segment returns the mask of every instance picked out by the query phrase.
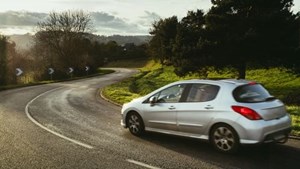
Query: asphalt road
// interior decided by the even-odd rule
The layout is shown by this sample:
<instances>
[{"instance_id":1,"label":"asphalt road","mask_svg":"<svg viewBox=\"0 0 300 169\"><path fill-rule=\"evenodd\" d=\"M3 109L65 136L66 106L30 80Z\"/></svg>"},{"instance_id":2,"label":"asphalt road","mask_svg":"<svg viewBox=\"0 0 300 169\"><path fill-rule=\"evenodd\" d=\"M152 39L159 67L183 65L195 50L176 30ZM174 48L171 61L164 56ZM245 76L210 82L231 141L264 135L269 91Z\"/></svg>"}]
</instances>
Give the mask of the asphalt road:
<instances>
[{"instance_id":1,"label":"asphalt road","mask_svg":"<svg viewBox=\"0 0 300 169\"><path fill-rule=\"evenodd\" d=\"M153 133L148 133L140 138L133 136L120 126L120 107L114 105L103 100L99 96L99 89L133 74L134 70L118 69L116 73L92 78L64 83L60 83L15 89L0 92L0 168L89 168L171 168L265 168L300 168L300 140L289 140L285 145L259 146L253 146L243 147L236 155L229 155L216 152L208 143L198 140Z\"/></svg>"}]
</instances>

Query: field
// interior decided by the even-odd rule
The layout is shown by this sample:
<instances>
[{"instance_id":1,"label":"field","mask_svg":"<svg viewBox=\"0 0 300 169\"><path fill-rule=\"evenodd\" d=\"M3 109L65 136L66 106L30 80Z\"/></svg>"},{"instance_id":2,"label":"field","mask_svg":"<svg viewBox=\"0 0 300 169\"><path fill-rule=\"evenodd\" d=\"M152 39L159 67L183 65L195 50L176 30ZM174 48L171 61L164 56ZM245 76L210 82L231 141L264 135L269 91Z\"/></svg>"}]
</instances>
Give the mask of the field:
<instances>
[{"instance_id":1,"label":"field","mask_svg":"<svg viewBox=\"0 0 300 169\"><path fill-rule=\"evenodd\" d=\"M196 74L192 74L184 77L180 77L176 76L173 72L174 68L169 66L162 66L154 61L150 61L144 67L140 68L140 73L139 73L132 77L116 84L106 87L103 91L104 96L117 103L122 104L130 101L135 98L142 96L162 86L175 81L186 79L200 79ZM277 68L273 68L271 69L262 69L248 70L246 75L247 79L253 80L257 81L261 83L269 90L271 94L280 99L287 105L287 111L291 114L293 121L293 129L292 134L300 137L300 78L286 70ZM208 76L208 78L234 78L235 74L228 70L224 70L221 72L211 71Z\"/></svg>"}]
</instances>

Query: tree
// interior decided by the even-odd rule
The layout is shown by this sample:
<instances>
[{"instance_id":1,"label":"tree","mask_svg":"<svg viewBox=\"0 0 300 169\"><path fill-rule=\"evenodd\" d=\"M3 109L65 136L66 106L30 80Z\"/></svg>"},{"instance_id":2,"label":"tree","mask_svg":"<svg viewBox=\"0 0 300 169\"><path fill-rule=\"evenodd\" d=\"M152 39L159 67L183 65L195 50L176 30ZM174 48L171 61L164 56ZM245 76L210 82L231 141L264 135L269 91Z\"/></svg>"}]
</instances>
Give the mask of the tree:
<instances>
[{"instance_id":1,"label":"tree","mask_svg":"<svg viewBox=\"0 0 300 169\"><path fill-rule=\"evenodd\" d=\"M8 37L1 35L0 36L0 85L5 85L14 84L18 83L18 80L16 76L16 68L26 68L28 71L32 66L32 58L30 58L28 54L25 54L26 52L21 53L19 50L17 53L15 42L11 41ZM19 77L19 81L21 81L20 79Z\"/></svg>"},{"instance_id":2,"label":"tree","mask_svg":"<svg viewBox=\"0 0 300 169\"><path fill-rule=\"evenodd\" d=\"M159 59L162 64L166 64L170 63L172 55L173 55L172 50L172 45L175 40L177 32L178 18L175 16L165 19L161 19L153 24L153 28L150 32L151 36L152 34L153 36L150 42L149 41L150 52L153 58L158 59Z\"/></svg>"},{"instance_id":3,"label":"tree","mask_svg":"<svg viewBox=\"0 0 300 169\"><path fill-rule=\"evenodd\" d=\"M190 72L197 72L201 75L207 76L207 69L212 65L209 61L207 53L203 49L204 32L205 28L205 16L203 11L197 10L196 12L192 11L189 11L186 17L181 20L177 27L177 32L175 41L173 44L173 55L171 61L175 68L175 73L180 76L184 75Z\"/></svg>"},{"instance_id":4,"label":"tree","mask_svg":"<svg viewBox=\"0 0 300 169\"><path fill-rule=\"evenodd\" d=\"M206 16L207 41L211 43L210 48L216 48L211 54L215 61L214 65L218 68L229 66L231 66L237 69L239 74L239 78L245 78L245 73L247 66L265 67L280 66L288 66L286 60L291 60L298 45L299 40L298 36L299 30L298 24L296 21L297 16L290 11L293 4L293 0L268 0L260 1L238 0L212 0L212 7Z\"/></svg>"},{"instance_id":5,"label":"tree","mask_svg":"<svg viewBox=\"0 0 300 169\"><path fill-rule=\"evenodd\" d=\"M44 21L38 23L38 31L35 36L36 43L36 47L40 48L39 53L45 62L45 67L55 67L57 71L65 72L68 67L72 67L76 69L82 69L86 66L88 54L88 48L90 43L85 43L87 42L86 33L90 30L91 26L91 22L90 15L85 13L82 11L68 11L60 13L54 12L49 14L48 18Z\"/></svg>"},{"instance_id":6,"label":"tree","mask_svg":"<svg viewBox=\"0 0 300 169\"><path fill-rule=\"evenodd\" d=\"M290 58L284 61L286 62L283 62L285 66L286 67L290 68L293 72L299 75L300 73L300 12L298 12L297 18L298 26L299 27L297 27L299 31L295 35L295 39L298 35L298 48L296 48L296 52L291 55L294 57L288 57Z\"/></svg>"},{"instance_id":7,"label":"tree","mask_svg":"<svg viewBox=\"0 0 300 169\"><path fill-rule=\"evenodd\" d=\"M179 75L184 75L190 72L197 72L201 75L207 76L208 69L221 70L228 67L233 68L238 72L238 78L245 78L247 68L252 68L285 67L292 70L300 72L299 45L299 14L293 14L291 8L293 5L293 0L264 0L260 1L242 0L212 0L213 5L206 15L201 10L191 11L178 23L177 18L173 17L159 20L153 24L153 29L149 32L154 36L150 42L150 51L152 56L157 59L160 59L161 63L166 63L175 66L175 72Z\"/></svg>"},{"instance_id":8,"label":"tree","mask_svg":"<svg viewBox=\"0 0 300 169\"><path fill-rule=\"evenodd\" d=\"M0 85L6 85L7 81L7 37L2 35L0 35Z\"/></svg>"}]
</instances>

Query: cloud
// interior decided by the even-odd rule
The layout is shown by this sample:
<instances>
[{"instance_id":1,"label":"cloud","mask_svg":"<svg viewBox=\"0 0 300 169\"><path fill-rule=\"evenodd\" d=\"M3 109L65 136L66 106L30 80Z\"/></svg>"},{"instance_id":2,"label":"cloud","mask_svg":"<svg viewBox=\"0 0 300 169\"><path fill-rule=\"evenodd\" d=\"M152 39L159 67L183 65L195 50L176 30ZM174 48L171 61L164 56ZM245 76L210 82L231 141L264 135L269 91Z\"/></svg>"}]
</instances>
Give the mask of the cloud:
<instances>
[{"instance_id":1,"label":"cloud","mask_svg":"<svg viewBox=\"0 0 300 169\"><path fill-rule=\"evenodd\" d=\"M13 26L33 26L37 24L37 22L41 21L48 15L44 13L26 12L22 11L22 12L13 11L9 11L7 12L1 12L0 15L0 25Z\"/></svg>"},{"instance_id":2,"label":"cloud","mask_svg":"<svg viewBox=\"0 0 300 169\"><path fill-rule=\"evenodd\" d=\"M16 34L21 35L28 34L26 33L34 34L34 27L32 26L0 26L0 34L8 35L12 35Z\"/></svg>"},{"instance_id":3,"label":"cloud","mask_svg":"<svg viewBox=\"0 0 300 169\"><path fill-rule=\"evenodd\" d=\"M148 11L144 11L144 15L139 17L138 24L146 28L146 26L149 30L151 26L154 22L155 21L159 21L157 20L161 19L161 15L160 17L157 13Z\"/></svg>"},{"instance_id":4,"label":"cloud","mask_svg":"<svg viewBox=\"0 0 300 169\"><path fill-rule=\"evenodd\" d=\"M38 22L43 20L48 15L45 13L30 12L22 11L8 11L6 12L0 12L0 33L6 34L8 35L15 34L19 34L34 33L34 30Z\"/></svg>"},{"instance_id":5,"label":"cloud","mask_svg":"<svg viewBox=\"0 0 300 169\"><path fill-rule=\"evenodd\" d=\"M117 34L128 34L126 35L133 34L147 34L149 33L142 28L144 27L137 25L139 24L129 22L128 20L123 18L119 18L107 13L101 12L92 12L91 15L94 27L95 30L96 28L96 33L99 34L103 34L103 33L108 35Z\"/></svg>"},{"instance_id":6,"label":"cloud","mask_svg":"<svg viewBox=\"0 0 300 169\"><path fill-rule=\"evenodd\" d=\"M142 18L152 20L158 20L162 17L160 16L156 13L155 12L145 11L145 15L140 18Z\"/></svg>"},{"instance_id":7,"label":"cloud","mask_svg":"<svg viewBox=\"0 0 300 169\"><path fill-rule=\"evenodd\" d=\"M136 22L130 21L127 19L114 16L116 15L103 12L92 12L90 13L92 21L93 29L93 33L103 35L111 35L115 34L126 35L143 35L148 34L149 29L146 25L151 25L151 20L159 16L157 14L146 11L144 17L143 15L140 22ZM48 15L47 13L28 12L22 11L9 11L0 13L0 33L7 34L16 34L33 33L36 27L38 22L44 21ZM148 19L150 22L147 22Z\"/></svg>"}]
</instances>

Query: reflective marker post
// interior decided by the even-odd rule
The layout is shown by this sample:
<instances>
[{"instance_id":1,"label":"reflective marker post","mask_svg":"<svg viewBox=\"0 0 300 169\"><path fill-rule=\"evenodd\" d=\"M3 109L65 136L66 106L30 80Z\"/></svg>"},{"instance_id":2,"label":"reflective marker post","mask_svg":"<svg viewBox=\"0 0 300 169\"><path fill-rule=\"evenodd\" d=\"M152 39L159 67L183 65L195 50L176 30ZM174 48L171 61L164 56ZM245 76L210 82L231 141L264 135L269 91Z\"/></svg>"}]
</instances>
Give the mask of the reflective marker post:
<instances>
[{"instance_id":1,"label":"reflective marker post","mask_svg":"<svg viewBox=\"0 0 300 169\"><path fill-rule=\"evenodd\" d=\"M53 68L49 68L48 71L48 72L50 76L51 82L52 80L52 76L54 72L54 69Z\"/></svg>"},{"instance_id":2,"label":"reflective marker post","mask_svg":"<svg viewBox=\"0 0 300 169\"><path fill-rule=\"evenodd\" d=\"M85 70L87 74L88 77L88 75L89 67L87 66L86 65Z\"/></svg>"},{"instance_id":3,"label":"reflective marker post","mask_svg":"<svg viewBox=\"0 0 300 169\"><path fill-rule=\"evenodd\" d=\"M16 76L19 76L23 74L23 72L20 68L16 68Z\"/></svg>"},{"instance_id":4,"label":"reflective marker post","mask_svg":"<svg viewBox=\"0 0 300 169\"><path fill-rule=\"evenodd\" d=\"M69 67L69 73L71 77L72 80L72 77L74 69L71 67Z\"/></svg>"},{"instance_id":5,"label":"reflective marker post","mask_svg":"<svg viewBox=\"0 0 300 169\"><path fill-rule=\"evenodd\" d=\"M17 78L23 74L23 72L21 68L17 68L15 69L16 71L16 81L18 84L19 79Z\"/></svg>"}]
</instances>

